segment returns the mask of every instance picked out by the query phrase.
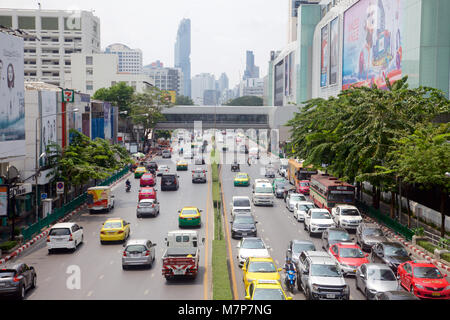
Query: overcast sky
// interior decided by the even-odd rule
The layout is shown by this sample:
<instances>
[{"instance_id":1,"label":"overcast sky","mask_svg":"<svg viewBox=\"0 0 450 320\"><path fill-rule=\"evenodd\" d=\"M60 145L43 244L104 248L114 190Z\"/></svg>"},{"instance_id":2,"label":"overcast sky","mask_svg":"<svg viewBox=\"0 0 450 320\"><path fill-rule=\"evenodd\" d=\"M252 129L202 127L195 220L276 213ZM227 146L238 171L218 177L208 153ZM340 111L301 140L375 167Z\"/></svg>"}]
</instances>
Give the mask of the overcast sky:
<instances>
[{"instance_id":1,"label":"overcast sky","mask_svg":"<svg viewBox=\"0 0 450 320\"><path fill-rule=\"evenodd\" d=\"M174 67L174 47L178 25L182 18L191 18L191 76L205 72L214 74L218 78L222 72L226 72L230 80L230 88L236 85L244 73L246 60L246 50L254 51L256 65L260 67L260 77L266 76L270 50L280 50L286 45L287 37L288 0L131 0L125 1L108 0L1 0L0 8L18 8L37 9L39 1L44 9L73 10L95 10L94 14L100 18L101 26L101 49L112 43L123 43L132 48L140 48L143 52L144 65L160 59L167 67Z\"/></svg>"}]
</instances>

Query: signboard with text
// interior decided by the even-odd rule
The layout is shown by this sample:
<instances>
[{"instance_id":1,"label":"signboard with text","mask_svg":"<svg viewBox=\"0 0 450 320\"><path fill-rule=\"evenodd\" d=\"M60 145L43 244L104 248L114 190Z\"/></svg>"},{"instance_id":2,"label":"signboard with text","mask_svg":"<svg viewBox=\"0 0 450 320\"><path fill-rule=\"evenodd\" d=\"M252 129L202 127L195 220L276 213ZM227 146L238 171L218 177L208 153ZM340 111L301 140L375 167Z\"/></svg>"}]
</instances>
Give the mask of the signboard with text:
<instances>
[{"instance_id":1,"label":"signboard with text","mask_svg":"<svg viewBox=\"0 0 450 320\"><path fill-rule=\"evenodd\" d=\"M74 101L74 90L62 90L62 101L65 102L69 102L73 103Z\"/></svg>"}]
</instances>

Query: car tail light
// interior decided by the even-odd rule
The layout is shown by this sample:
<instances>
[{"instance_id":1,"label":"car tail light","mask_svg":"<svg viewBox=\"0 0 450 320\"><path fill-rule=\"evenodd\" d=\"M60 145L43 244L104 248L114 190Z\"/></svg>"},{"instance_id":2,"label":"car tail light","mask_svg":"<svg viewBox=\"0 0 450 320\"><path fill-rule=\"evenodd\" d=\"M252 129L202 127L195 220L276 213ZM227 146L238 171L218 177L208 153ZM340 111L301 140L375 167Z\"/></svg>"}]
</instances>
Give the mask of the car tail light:
<instances>
[{"instance_id":1,"label":"car tail light","mask_svg":"<svg viewBox=\"0 0 450 320\"><path fill-rule=\"evenodd\" d=\"M106 232L104 231L99 232L102 234L106 234Z\"/></svg>"},{"instance_id":2,"label":"car tail light","mask_svg":"<svg viewBox=\"0 0 450 320\"><path fill-rule=\"evenodd\" d=\"M151 251L147 250L146 249L145 256L149 256L150 252Z\"/></svg>"},{"instance_id":3,"label":"car tail light","mask_svg":"<svg viewBox=\"0 0 450 320\"><path fill-rule=\"evenodd\" d=\"M203 170L203 173L205 173L205 170Z\"/></svg>"},{"instance_id":4,"label":"car tail light","mask_svg":"<svg viewBox=\"0 0 450 320\"><path fill-rule=\"evenodd\" d=\"M50 242L50 236L47 236L47 242Z\"/></svg>"},{"instance_id":5,"label":"car tail light","mask_svg":"<svg viewBox=\"0 0 450 320\"><path fill-rule=\"evenodd\" d=\"M127 256L127 252L125 250L123 253L124 258L125 257Z\"/></svg>"},{"instance_id":6,"label":"car tail light","mask_svg":"<svg viewBox=\"0 0 450 320\"><path fill-rule=\"evenodd\" d=\"M118 233L119 234L125 233L124 232L123 230L119 230Z\"/></svg>"},{"instance_id":7,"label":"car tail light","mask_svg":"<svg viewBox=\"0 0 450 320\"><path fill-rule=\"evenodd\" d=\"M16 275L15 277L14 275L13 282L18 282L23 279L23 276L19 275L19 276Z\"/></svg>"},{"instance_id":8,"label":"car tail light","mask_svg":"<svg viewBox=\"0 0 450 320\"><path fill-rule=\"evenodd\" d=\"M154 202L152 205L152 208L156 207L155 206Z\"/></svg>"},{"instance_id":9,"label":"car tail light","mask_svg":"<svg viewBox=\"0 0 450 320\"><path fill-rule=\"evenodd\" d=\"M137 204L137 208L140 208L139 204L138 206Z\"/></svg>"},{"instance_id":10,"label":"car tail light","mask_svg":"<svg viewBox=\"0 0 450 320\"><path fill-rule=\"evenodd\" d=\"M71 234L69 238L69 241L73 241L73 235Z\"/></svg>"}]
</instances>

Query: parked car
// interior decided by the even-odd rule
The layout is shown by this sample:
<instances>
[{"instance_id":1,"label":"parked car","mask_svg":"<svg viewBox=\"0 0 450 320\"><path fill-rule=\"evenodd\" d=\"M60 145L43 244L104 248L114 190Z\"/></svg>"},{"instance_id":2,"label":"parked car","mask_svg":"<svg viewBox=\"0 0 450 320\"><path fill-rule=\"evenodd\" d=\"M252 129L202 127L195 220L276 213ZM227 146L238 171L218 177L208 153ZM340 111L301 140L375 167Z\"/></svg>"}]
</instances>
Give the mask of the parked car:
<instances>
[{"instance_id":1,"label":"parked car","mask_svg":"<svg viewBox=\"0 0 450 320\"><path fill-rule=\"evenodd\" d=\"M392 291L380 292L375 295L374 300L421 300L409 292L402 290L395 290L397 291Z\"/></svg>"},{"instance_id":2,"label":"parked car","mask_svg":"<svg viewBox=\"0 0 450 320\"><path fill-rule=\"evenodd\" d=\"M245 214L252 214L251 202L248 196L233 196L232 201L230 204L231 212L231 214L234 218L236 215Z\"/></svg>"},{"instance_id":3,"label":"parked car","mask_svg":"<svg viewBox=\"0 0 450 320\"><path fill-rule=\"evenodd\" d=\"M169 173L169 169L170 170L168 166L166 165L160 165L157 170L156 174L158 175L156 176L161 176L165 173Z\"/></svg>"},{"instance_id":4,"label":"parked car","mask_svg":"<svg viewBox=\"0 0 450 320\"><path fill-rule=\"evenodd\" d=\"M266 246L266 245L262 239L258 237L243 237L236 247L239 249L237 257L240 268L243 266L247 258L252 257L264 257L262 258L270 257L268 250L270 247Z\"/></svg>"},{"instance_id":5,"label":"parked car","mask_svg":"<svg viewBox=\"0 0 450 320\"><path fill-rule=\"evenodd\" d=\"M433 264L427 261L410 261L399 265L398 270L398 275L401 286L416 296L421 299L443 299L447 300L450 299L450 283L446 280L447 274L440 273L440 270Z\"/></svg>"},{"instance_id":6,"label":"parked car","mask_svg":"<svg viewBox=\"0 0 450 320\"><path fill-rule=\"evenodd\" d=\"M153 248L157 245L153 243L149 240L145 239L135 239L127 241L124 245L124 250L122 256L122 269L125 270L132 266L144 266L148 268L151 268L155 260L155 248Z\"/></svg>"},{"instance_id":7,"label":"parked car","mask_svg":"<svg viewBox=\"0 0 450 320\"><path fill-rule=\"evenodd\" d=\"M70 249L75 251L78 245L80 245L83 241L83 227L79 226L78 224L69 222L70 223L57 223L51 228L47 237L47 247L49 254L58 249Z\"/></svg>"},{"instance_id":8,"label":"parked car","mask_svg":"<svg viewBox=\"0 0 450 320\"><path fill-rule=\"evenodd\" d=\"M382 242L388 241L380 227L375 224L371 223L361 223L358 227L356 233L356 241L364 251L370 251L373 245Z\"/></svg>"},{"instance_id":9,"label":"parked car","mask_svg":"<svg viewBox=\"0 0 450 320\"><path fill-rule=\"evenodd\" d=\"M331 245L341 242L351 242L352 240L349 234L345 229L337 227L333 227L326 230L322 233L322 248L324 248L327 252L329 249Z\"/></svg>"},{"instance_id":10,"label":"parked car","mask_svg":"<svg viewBox=\"0 0 450 320\"><path fill-rule=\"evenodd\" d=\"M309 209L313 209L317 207L314 204L314 203L307 201L300 201L295 204L294 214L294 218L298 220L296 221L304 221L305 219L306 213L307 213Z\"/></svg>"},{"instance_id":11,"label":"parked car","mask_svg":"<svg viewBox=\"0 0 450 320\"><path fill-rule=\"evenodd\" d=\"M373 300L376 294L380 292L392 291L399 290L400 288L396 277L392 270L385 264L367 263L361 265L356 272L356 288L364 293L364 294L368 300Z\"/></svg>"},{"instance_id":12,"label":"parked car","mask_svg":"<svg viewBox=\"0 0 450 320\"><path fill-rule=\"evenodd\" d=\"M302 201L307 201L305 196L301 194L297 193L291 193L287 195L286 202L286 206L289 211L292 212L294 211L296 203L298 203Z\"/></svg>"},{"instance_id":13,"label":"parked car","mask_svg":"<svg viewBox=\"0 0 450 320\"><path fill-rule=\"evenodd\" d=\"M11 296L20 299L24 299L27 290L32 289L36 287L37 277L36 272L33 266L30 266L24 263L18 263L2 267L0 270L0 297L6 297Z\"/></svg>"},{"instance_id":14,"label":"parked car","mask_svg":"<svg viewBox=\"0 0 450 320\"><path fill-rule=\"evenodd\" d=\"M307 300L349 300L350 294L350 288L346 283L340 268L327 252L319 251L305 251L300 254L297 273L298 272L297 282L299 291L303 291Z\"/></svg>"},{"instance_id":15,"label":"parked car","mask_svg":"<svg viewBox=\"0 0 450 320\"><path fill-rule=\"evenodd\" d=\"M179 188L179 177L177 174L173 173L164 173L161 178L161 191L174 190L178 190Z\"/></svg>"},{"instance_id":16,"label":"parked car","mask_svg":"<svg viewBox=\"0 0 450 320\"><path fill-rule=\"evenodd\" d=\"M231 235L233 239L245 237L250 236L256 237L257 235L257 227L256 229L257 220L256 222L251 214L243 215L245 214L239 215L235 215L233 219L230 223L231 223Z\"/></svg>"},{"instance_id":17,"label":"parked car","mask_svg":"<svg viewBox=\"0 0 450 320\"><path fill-rule=\"evenodd\" d=\"M295 264L298 264L300 254L305 251L316 251L316 248L314 244L311 240L291 240L289 243L288 248L286 253L286 257L290 258Z\"/></svg>"},{"instance_id":18,"label":"parked car","mask_svg":"<svg viewBox=\"0 0 450 320\"><path fill-rule=\"evenodd\" d=\"M171 154L170 150L166 150L168 149L162 151L162 158L171 158Z\"/></svg>"},{"instance_id":19,"label":"parked car","mask_svg":"<svg viewBox=\"0 0 450 320\"><path fill-rule=\"evenodd\" d=\"M401 243L388 241L386 242L381 242L373 246L371 252L370 256L370 260L375 263L384 263L388 265L393 271L396 275L398 266L403 263L412 260L411 255Z\"/></svg>"},{"instance_id":20,"label":"parked car","mask_svg":"<svg viewBox=\"0 0 450 320\"><path fill-rule=\"evenodd\" d=\"M344 275L350 275L354 276L358 267L365 263L369 263L368 256L368 254L363 252L359 246L355 244L351 243L344 243L340 242L333 245L328 249L330 254L340 266L341 270L343 271Z\"/></svg>"},{"instance_id":21,"label":"parked car","mask_svg":"<svg viewBox=\"0 0 450 320\"><path fill-rule=\"evenodd\" d=\"M328 210L324 209L312 208L314 209L309 209L305 217L304 224L304 229L307 230L310 236L314 233L321 233L327 229L334 227L336 226Z\"/></svg>"},{"instance_id":22,"label":"parked car","mask_svg":"<svg viewBox=\"0 0 450 320\"><path fill-rule=\"evenodd\" d=\"M194 168L196 169L192 170L192 183L201 182L201 183L205 183L207 182L207 178L206 173L208 171L202 168Z\"/></svg>"},{"instance_id":23,"label":"parked car","mask_svg":"<svg viewBox=\"0 0 450 320\"><path fill-rule=\"evenodd\" d=\"M160 206L159 202L154 199L143 199L141 200L140 200L137 206L136 212L137 218L140 218L144 216L151 216L156 217L156 215L159 215L160 211Z\"/></svg>"},{"instance_id":24,"label":"parked car","mask_svg":"<svg viewBox=\"0 0 450 320\"><path fill-rule=\"evenodd\" d=\"M359 211L355 206L349 205L338 205L331 209L331 213L335 222L338 226L343 228L352 230L356 230L359 225L363 220L363 219Z\"/></svg>"}]
</instances>

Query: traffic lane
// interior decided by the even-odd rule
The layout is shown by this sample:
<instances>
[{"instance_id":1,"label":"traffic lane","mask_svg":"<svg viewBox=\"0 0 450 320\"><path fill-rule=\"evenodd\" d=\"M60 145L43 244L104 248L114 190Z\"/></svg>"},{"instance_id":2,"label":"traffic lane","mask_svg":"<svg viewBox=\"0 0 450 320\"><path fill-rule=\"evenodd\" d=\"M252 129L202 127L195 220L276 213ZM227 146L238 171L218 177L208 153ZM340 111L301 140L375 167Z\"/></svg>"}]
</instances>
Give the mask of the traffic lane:
<instances>
[{"instance_id":1,"label":"traffic lane","mask_svg":"<svg viewBox=\"0 0 450 320\"><path fill-rule=\"evenodd\" d=\"M190 199L189 204L204 208L206 201L207 185L195 185L195 188L191 188L190 176L179 172L180 178L180 190L173 192L158 192L158 197L161 204L161 215L155 218L136 219L137 192L140 186L132 180L132 192L125 193L125 186L122 182L114 191L116 198L115 208L108 214L90 214L85 212L71 220L78 222L84 227L84 235L85 243L73 254L63 252L49 256L45 247L25 258L30 265L36 265L38 274L38 287L34 294L30 294L30 299L187 299L203 299L202 275L205 270L201 258L199 273L197 279L193 281L182 281L166 284L166 280L161 274L161 259L164 249L164 239L168 230L178 230L177 211L183 204L183 197ZM121 254L123 249L120 244L103 245L99 244L99 232L101 225L105 219L112 216L120 216L131 223L131 238L149 237L152 241L157 243L155 264L152 269L123 271L121 267ZM67 290L66 281L69 276L66 272L69 265L79 266L81 271L81 288L77 290ZM201 235L203 227L199 230Z\"/></svg>"}]
</instances>

